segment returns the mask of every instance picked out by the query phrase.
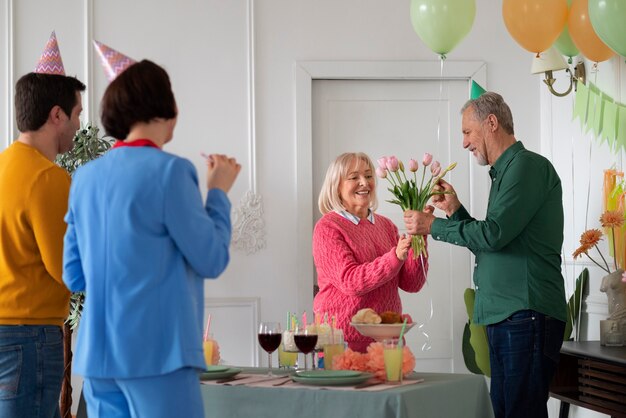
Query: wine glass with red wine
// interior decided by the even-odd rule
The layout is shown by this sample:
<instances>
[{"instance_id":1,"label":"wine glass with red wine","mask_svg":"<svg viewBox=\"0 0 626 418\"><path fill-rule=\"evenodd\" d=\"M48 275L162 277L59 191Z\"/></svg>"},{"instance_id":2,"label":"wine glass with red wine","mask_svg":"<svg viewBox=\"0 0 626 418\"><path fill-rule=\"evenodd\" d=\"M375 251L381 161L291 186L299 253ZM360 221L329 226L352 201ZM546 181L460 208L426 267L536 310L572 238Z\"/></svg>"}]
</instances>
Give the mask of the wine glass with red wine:
<instances>
[{"instance_id":1,"label":"wine glass with red wine","mask_svg":"<svg viewBox=\"0 0 626 418\"><path fill-rule=\"evenodd\" d=\"M308 369L307 368L307 354L313 352L314 349L317 343L318 337L317 333L311 329L307 329L304 327L299 327L294 335L294 342L301 353L302 352L304 355L304 370Z\"/></svg>"},{"instance_id":2,"label":"wine glass with red wine","mask_svg":"<svg viewBox=\"0 0 626 418\"><path fill-rule=\"evenodd\" d=\"M258 338L259 343L264 350L268 353L268 363L269 369L268 376L273 376L272 371L272 359L271 354L280 346L282 335L280 323L276 322L261 322L259 327Z\"/></svg>"}]
</instances>

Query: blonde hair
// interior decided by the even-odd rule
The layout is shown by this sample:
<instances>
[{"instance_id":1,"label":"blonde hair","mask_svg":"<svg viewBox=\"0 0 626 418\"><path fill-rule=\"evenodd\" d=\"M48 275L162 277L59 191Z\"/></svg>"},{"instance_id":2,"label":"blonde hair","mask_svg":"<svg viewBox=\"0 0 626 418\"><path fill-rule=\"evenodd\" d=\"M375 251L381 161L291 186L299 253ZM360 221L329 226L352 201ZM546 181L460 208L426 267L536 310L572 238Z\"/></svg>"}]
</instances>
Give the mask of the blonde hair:
<instances>
[{"instance_id":1,"label":"blonde hair","mask_svg":"<svg viewBox=\"0 0 626 418\"><path fill-rule=\"evenodd\" d=\"M365 153L359 152L354 153L345 153L338 156L328 167L318 200L318 206L321 213L325 214L332 211L341 211L346 210L341 200L339 193L339 186L341 181L347 177L348 171L355 160L366 164L371 171L376 183L376 179L375 166L369 157ZM370 208L373 212L377 207L376 187L371 192L372 196Z\"/></svg>"}]
</instances>

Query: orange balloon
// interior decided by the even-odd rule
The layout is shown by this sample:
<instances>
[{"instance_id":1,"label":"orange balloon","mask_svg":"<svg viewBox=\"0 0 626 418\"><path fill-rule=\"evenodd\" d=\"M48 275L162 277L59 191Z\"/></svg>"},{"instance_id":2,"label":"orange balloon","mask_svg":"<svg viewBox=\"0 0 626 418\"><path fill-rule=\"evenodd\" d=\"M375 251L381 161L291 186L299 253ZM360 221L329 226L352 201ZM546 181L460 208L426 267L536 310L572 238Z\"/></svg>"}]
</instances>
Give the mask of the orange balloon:
<instances>
[{"instance_id":1,"label":"orange balloon","mask_svg":"<svg viewBox=\"0 0 626 418\"><path fill-rule=\"evenodd\" d=\"M566 0L504 0L502 10L504 21L507 29L516 42L529 51L536 53L542 52L548 49L559 36L567 21L568 7Z\"/></svg>"},{"instance_id":2,"label":"orange balloon","mask_svg":"<svg viewBox=\"0 0 626 418\"><path fill-rule=\"evenodd\" d=\"M574 0L572 3L568 21L570 36L575 45L583 55L591 61L600 62L610 59L615 54L596 34L591 22L588 11L588 0Z\"/></svg>"}]
</instances>

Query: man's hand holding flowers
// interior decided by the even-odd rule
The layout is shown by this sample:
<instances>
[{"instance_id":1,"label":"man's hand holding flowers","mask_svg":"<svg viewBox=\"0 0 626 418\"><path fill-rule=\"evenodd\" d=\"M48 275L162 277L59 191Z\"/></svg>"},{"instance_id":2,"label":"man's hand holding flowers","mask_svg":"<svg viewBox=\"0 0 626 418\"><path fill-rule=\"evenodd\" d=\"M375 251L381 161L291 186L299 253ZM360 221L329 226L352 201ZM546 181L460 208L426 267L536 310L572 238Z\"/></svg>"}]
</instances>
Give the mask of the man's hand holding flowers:
<instances>
[{"instance_id":1,"label":"man's hand holding flowers","mask_svg":"<svg viewBox=\"0 0 626 418\"><path fill-rule=\"evenodd\" d=\"M398 204L405 213L405 222L408 215L411 220L407 225L412 224L408 231L412 236L412 247L416 258L422 255L428 256L424 238L430 231L430 226L434 220L432 213L434 208L426 204L431 197L453 193L453 188L447 183L441 180L444 175L455 167L456 163L451 164L443 171L439 162L433 160L433 156L425 152L422 162L421 180L418 180L417 173L419 165L414 159L410 159L407 167L413 178L406 176L404 164L394 156L380 158L378 162L379 166L376 170L378 177L388 180L391 186L388 190L394 195L395 199L389 200L390 203ZM456 201L438 198L436 203L444 207L452 207ZM431 174L430 179L426 179L426 169L429 165ZM399 259L403 259L400 250L400 242L396 252Z\"/></svg>"},{"instance_id":2,"label":"man's hand holding flowers","mask_svg":"<svg viewBox=\"0 0 626 418\"><path fill-rule=\"evenodd\" d=\"M435 219L435 217L432 213L435 208L430 205L423 209L425 211L408 210L404 212L404 220L407 231L409 234L414 235L421 236L430 234L432 224Z\"/></svg>"},{"instance_id":3,"label":"man's hand holding flowers","mask_svg":"<svg viewBox=\"0 0 626 418\"><path fill-rule=\"evenodd\" d=\"M436 216L432 214L435 207L445 212L447 216L450 216L460 208L461 204L453 187L443 179L439 179L437 183L432 189L433 193L431 201L434 206L427 205L423 212L412 210L408 210L404 212L404 219L408 234L422 235L426 235L430 233L432 224Z\"/></svg>"},{"instance_id":4,"label":"man's hand holding flowers","mask_svg":"<svg viewBox=\"0 0 626 418\"><path fill-rule=\"evenodd\" d=\"M457 211L462 206L453 187L443 179L439 179L438 183L433 188L434 195L431 200L432 204L437 208L445 212L448 217Z\"/></svg>"}]
</instances>

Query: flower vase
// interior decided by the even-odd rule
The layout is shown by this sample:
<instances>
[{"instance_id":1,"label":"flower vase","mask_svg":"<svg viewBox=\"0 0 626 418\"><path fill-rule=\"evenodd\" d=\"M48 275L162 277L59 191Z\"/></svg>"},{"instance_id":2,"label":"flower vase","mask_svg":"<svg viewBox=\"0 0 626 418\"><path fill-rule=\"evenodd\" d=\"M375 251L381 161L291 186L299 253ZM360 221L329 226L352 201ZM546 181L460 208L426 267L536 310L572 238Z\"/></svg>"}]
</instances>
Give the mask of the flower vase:
<instances>
[{"instance_id":1,"label":"flower vase","mask_svg":"<svg viewBox=\"0 0 626 418\"><path fill-rule=\"evenodd\" d=\"M623 269L619 269L603 277L601 284L600 291L607 294L608 302L608 309L609 315L608 319L615 320L619 320L626 319L626 283L622 282Z\"/></svg>"}]
</instances>

